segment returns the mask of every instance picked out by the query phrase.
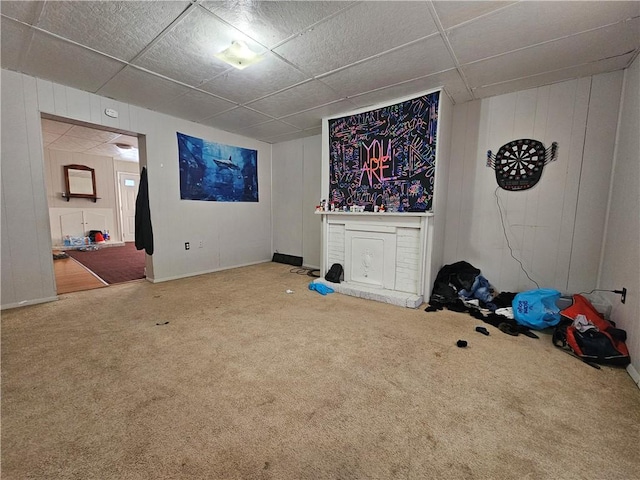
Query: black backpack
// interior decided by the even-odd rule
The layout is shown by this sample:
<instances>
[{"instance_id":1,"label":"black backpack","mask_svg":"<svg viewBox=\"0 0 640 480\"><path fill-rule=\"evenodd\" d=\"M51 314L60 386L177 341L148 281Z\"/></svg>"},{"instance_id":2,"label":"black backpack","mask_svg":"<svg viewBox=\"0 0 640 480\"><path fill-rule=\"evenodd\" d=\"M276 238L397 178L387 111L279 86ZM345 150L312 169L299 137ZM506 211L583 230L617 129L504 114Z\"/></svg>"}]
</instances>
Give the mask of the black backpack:
<instances>
[{"instance_id":1,"label":"black backpack","mask_svg":"<svg viewBox=\"0 0 640 480\"><path fill-rule=\"evenodd\" d=\"M616 328L614 323L604 318L586 298L579 294L573 294L573 304L561 311L562 321L556 326L552 340L554 345L567 351L595 368L600 368L595 364L605 364L623 366L630 364L630 357L626 342L627 336L626 331ZM573 324L579 315L583 315L593 327L582 331Z\"/></svg>"},{"instance_id":2,"label":"black backpack","mask_svg":"<svg viewBox=\"0 0 640 480\"><path fill-rule=\"evenodd\" d=\"M325 276L325 280L334 283L339 283L343 273L343 268L341 264L335 263L331 267Z\"/></svg>"}]
</instances>

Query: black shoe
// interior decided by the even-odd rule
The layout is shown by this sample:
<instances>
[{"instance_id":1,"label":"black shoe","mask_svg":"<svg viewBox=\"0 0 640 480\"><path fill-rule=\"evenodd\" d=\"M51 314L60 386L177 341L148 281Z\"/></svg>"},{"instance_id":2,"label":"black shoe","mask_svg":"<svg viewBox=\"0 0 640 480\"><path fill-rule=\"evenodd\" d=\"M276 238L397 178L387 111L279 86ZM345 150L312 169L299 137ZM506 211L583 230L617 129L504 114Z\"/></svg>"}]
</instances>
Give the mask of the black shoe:
<instances>
[{"instance_id":1,"label":"black shoe","mask_svg":"<svg viewBox=\"0 0 640 480\"><path fill-rule=\"evenodd\" d=\"M480 326L478 326L475 328L475 332L476 331L483 334L483 335L488 336L490 335L489 331L484 327Z\"/></svg>"},{"instance_id":2,"label":"black shoe","mask_svg":"<svg viewBox=\"0 0 640 480\"><path fill-rule=\"evenodd\" d=\"M511 324L507 323L502 323L498 325L499 330L500 330L504 333L509 334L507 335L517 336L520 334L519 333Z\"/></svg>"}]
</instances>

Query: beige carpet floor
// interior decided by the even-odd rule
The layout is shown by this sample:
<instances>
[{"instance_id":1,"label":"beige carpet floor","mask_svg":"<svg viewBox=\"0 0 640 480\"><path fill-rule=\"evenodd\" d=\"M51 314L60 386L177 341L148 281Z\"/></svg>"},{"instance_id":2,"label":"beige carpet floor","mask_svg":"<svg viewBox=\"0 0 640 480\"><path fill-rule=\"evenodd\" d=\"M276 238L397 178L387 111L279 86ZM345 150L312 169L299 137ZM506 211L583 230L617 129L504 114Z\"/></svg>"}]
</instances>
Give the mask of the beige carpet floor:
<instances>
[{"instance_id":1,"label":"beige carpet floor","mask_svg":"<svg viewBox=\"0 0 640 480\"><path fill-rule=\"evenodd\" d=\"M589 479L626 480L640 478L640 391L624 369L605 367L598 371L554 348L547 334L538 339L509 336L488 325L490 337L473 331L478 321L465 314L450 312L427 313L336 294L323 296L306 288L311 278L290 272L290 266L270 263L163 283L136 282L62 296L60 301L2 312L2 479ZM459 338L470 342L465 350L455 346Z\"/></svg>"}]
</instances>

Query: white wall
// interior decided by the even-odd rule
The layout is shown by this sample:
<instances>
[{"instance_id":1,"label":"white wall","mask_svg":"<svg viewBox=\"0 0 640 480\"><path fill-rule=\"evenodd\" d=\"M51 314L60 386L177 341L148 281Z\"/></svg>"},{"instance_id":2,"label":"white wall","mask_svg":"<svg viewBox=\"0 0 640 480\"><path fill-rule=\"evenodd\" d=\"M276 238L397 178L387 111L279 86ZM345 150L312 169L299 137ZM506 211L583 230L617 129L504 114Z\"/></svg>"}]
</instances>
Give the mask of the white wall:
<instances>
[{"instance_id":1,"label":"white wall","mask_svg":"<svg viewBox=\"0 0 640 480\"><path fill-rule=\"evenodd\" d=\"M107 228L113 239L121 239L121 231L118 217L117 184L117 172L122 171L132 173L139 173L139 164L134 162L117 161L111 157L74 152L67 152L44 148L45 183L49 208L78 209L110 209L112 222ZM77 164L88 166L95 169L96 188L99 199L95 202L82 198L72 198L68 201L60 195L65 190L64 165ZM53 218L50 211L52 241L53 245L62 245L61 231L58 219Z\"/></svg>"},{"instance_id":2,"label":"white wall","mask_svg":"<svg viewBox=\"0 0 640 480\"><path fill-rule=\"evenodd\" d=\"M426 274L422 294L425 299L429 298L433 284L438 272L443 265L445 238L447 203L449 192L448 181L451 163L451 147L454 140L452 127L453 123L453 105L445 93L440 96L438 111L438 134L436 146L437 153L436 160L436 173L435 177L433 210L434 216L429 219L429 224L431 243L427 245Z\"/></svg>"},{"instance_id":3,"label":"white wall","mask_svg":"<svg viewBox=\"0 0 640 480\"><path fill-rule=\"evenodd\" d=\"M494 171L486 166L486 151L491 150L495 153L504 143L521 138L532 138L540 141L548 148L554 140L559 144L558 160L545 166L540 182L530 190L511 192L499 189L497 193L502 205L506 231L515 256L521 260L530 276L542 287L555 288L563 292L587 291L596 287L599 260L606 215L606 207L613 156L623 72L619 71L462 104L454 107L454 115L445 235L444 264L465 260L482 270L484 275L501 291L519 291L535 288L510 254L502 227L494 193L497 186Z\"/></svg>"},{"instance_id":4,"label":"white wall","mask_svg":"<svg viewBox=\"0 0 640 480\"><path fill-rule=\"evenodd\" d=\"M15 306L57 299L52 259L51 243L42 154L43 148L35 79L22 76L2 70L1 85L1 173L2 191L1 214L1 306Z\"/></svg>"},{"instance_id":5,"label":"white wall","mask_svg":"<svg viewBox=\"0 0 640 480\"><path fill-rule=\"evenodd\" d=\"M141 142L141 152L146 152L146 165L148 169L150 207L154 233L155 251L152 265L148 262L147 272L152 281L161 281L270 260L271 256L271 145L67 87L2 69L2 271L1 300L3 308L56 299L49 229L40 116L41 112L100 125L112 127L145 135ZM258 150L259 203L224 203L180 200L176 131L208 140ZM105 107L119 111L117 120L104 115ZM193 247L185 252L183 244L188 241ZM201 239L205 247L197 248Z\"/></svg>"},{"instance_id":6,"label":"white wall","mask_svg":"<svg viewBox=\"0 0 640 480\"><path fill-rule=\"evenodd\" d=\"M627 288L626 304L621 304L619 295L606 294L613 306L611 317L618 327L626 330L628 335L627 344L631 354L634 380L639 383L640 361L640 59L636 58L631 67L625 71L618 138L611 188L607 225L600 276L598 286L603 289L616 289Z\"/></svg>"},{"instance_id":7,"label":"white wall","mask_svg":"<svg viewBox=\"0 0 640 480\"><path fill-rule=\"evenodd\" d=\"M321 135L273 145L273 174L272 178L273 198L273 248L275 252L302 257L304 265L316 268L320 267L321 235L321 217L314 214L315 207L321 201Z\"/></svg>"}]
</instances>

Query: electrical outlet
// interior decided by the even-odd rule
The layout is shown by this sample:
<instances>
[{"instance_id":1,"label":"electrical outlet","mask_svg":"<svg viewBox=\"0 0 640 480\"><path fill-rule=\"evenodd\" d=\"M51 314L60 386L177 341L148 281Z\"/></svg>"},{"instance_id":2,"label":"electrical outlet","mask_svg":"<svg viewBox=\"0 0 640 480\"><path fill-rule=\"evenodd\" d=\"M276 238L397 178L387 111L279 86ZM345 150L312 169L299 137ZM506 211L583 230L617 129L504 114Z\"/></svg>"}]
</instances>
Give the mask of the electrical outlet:
<instances>
[{"instance_id":1,"label":"electrical outlet","mask_svg":"<svg viewBox=\"0 0 640 480\"><path fill-rule=\"evenodd\" d=\"M199 248L203 248L204 244L204 241L202 240L200 240L198 246Z\"/></svg>"},{"instance_id":2,"label":"electrical outlet","mask_svg":"<svg viewBox=\"0 0 640 480\"><path fill-rule=\"evenodd\" d=\"M190 250L190 244L189 242L185 242L185 250Z\"/></svg>"},{"instance_id":3,"label":"electrical outlet","mask_svg":"<svg viewBox=\"0 0 640 480\"><path fill-rule=\"evenodd\" d=\"M624 287L620 290L609 290L612 292L621 295L621 303L625 304L627 291L626 287Z\"/></svg>"}]
</instances>

